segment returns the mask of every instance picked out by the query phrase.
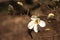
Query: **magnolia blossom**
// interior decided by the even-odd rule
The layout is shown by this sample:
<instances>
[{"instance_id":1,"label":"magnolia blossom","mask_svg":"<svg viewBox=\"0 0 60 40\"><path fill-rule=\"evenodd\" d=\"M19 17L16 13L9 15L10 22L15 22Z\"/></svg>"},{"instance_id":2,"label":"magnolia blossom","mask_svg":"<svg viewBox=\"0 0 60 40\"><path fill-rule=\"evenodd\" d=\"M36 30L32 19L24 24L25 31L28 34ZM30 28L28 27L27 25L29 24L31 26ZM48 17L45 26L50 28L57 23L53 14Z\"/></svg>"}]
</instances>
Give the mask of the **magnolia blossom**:
<instances>
[{"instance_id":1,"label":"magnolia blossom","mask_svg":"<svg viewBox=\"0 0 60 40\"><path fill-rule=\"evenodd\" d=\"M41 27L45 27L46 25L45 21L41 20L39 20L41 19L36 17L38 16L33 16L32 15L31 20L28 24L28 28L31 29L33 29L37 34L38 30L38 25Z\"/></svg>"}]
</instances>

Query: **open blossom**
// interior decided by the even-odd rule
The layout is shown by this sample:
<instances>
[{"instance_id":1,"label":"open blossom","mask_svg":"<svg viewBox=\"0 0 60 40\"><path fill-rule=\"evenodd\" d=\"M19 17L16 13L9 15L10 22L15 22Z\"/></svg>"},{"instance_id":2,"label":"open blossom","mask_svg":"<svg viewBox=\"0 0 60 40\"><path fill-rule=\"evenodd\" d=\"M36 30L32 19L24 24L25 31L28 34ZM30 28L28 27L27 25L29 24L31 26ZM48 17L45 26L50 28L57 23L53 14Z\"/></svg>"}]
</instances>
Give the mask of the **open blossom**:
<instances>
[{"instance_id":1,"label":"open blossom","mask_svg":"<svg viewBox=\"0 0 60 40\"><path fill-rule=\"evenodd\" d=\"M38 25L41 27L45 27L46 25L45 21L41 20L39 20L41 19L36 17L38 16L33 16L32 15L31 20L28 24L28 28L31 29L32 29L36 32L38 32Z\"/></svg>"}]
</instances>

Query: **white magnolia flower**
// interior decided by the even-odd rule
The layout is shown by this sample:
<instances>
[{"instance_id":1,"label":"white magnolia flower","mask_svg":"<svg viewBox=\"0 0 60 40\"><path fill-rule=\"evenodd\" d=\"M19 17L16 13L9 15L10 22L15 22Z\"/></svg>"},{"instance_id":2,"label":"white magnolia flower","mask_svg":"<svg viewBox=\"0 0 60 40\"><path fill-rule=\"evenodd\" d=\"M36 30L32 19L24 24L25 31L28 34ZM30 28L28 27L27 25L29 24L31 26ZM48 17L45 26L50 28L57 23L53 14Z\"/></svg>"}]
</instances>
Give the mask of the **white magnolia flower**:
<instances>
[{"instance_id":1,"label":"white magnolia flower","mask_svg":"<svg viewBox=\"0 0 60 40\"><path fill-rule=\"evenodd\" d=\"M31 29L32 29L36 32L38 32L38 26L37 28L38 24L40 27L45 27L46 25L45 21L41 20L39 20L41 19L36 17L38 16L33 16L32 15L31 20L28 25L28 28Z\"/></svg>"}]
</instances>

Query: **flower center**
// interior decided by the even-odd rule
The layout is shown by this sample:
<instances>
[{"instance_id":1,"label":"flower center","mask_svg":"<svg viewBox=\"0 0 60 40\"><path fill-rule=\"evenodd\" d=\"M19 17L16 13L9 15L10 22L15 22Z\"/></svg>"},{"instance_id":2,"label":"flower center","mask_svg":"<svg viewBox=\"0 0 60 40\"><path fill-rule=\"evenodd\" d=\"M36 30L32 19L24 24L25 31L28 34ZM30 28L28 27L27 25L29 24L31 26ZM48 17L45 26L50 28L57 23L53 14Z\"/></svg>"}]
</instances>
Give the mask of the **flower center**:
<instances>
[{"instance_id":1,"label":"flower center","mask_svg":"<svg viewBox=\"0 0 60 40\"><path fill-rule=\"evenodd\" d=\"M38 20L34 20L36 21L33 23L38 24Z\"/></svg>"}]
</instances>

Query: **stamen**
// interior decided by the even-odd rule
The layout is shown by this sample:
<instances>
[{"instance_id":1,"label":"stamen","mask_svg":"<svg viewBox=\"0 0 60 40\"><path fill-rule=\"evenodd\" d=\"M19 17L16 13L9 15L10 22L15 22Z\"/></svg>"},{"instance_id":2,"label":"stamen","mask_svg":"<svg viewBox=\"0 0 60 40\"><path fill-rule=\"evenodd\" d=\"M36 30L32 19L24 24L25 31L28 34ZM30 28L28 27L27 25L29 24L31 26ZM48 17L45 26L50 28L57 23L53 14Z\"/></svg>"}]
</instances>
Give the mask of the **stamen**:
<instances>
[{"instance_id":1,"label":"stamen","mask_svg":"<svg viewBox=\"0 0 60 40\"><path fill-rule=\"evenodd\" d=\"M34 20L36 21L33 23L38 24L38 20Z\"/></svg>"}]
</instances>

